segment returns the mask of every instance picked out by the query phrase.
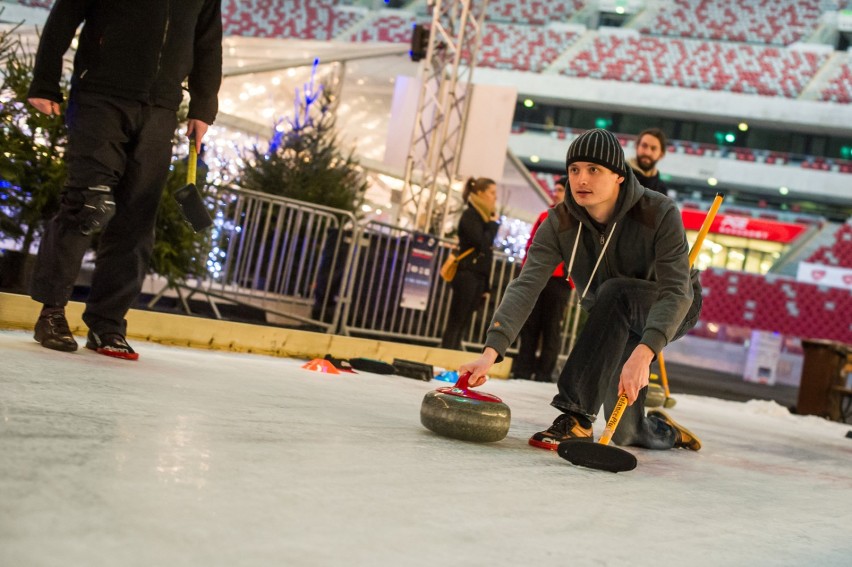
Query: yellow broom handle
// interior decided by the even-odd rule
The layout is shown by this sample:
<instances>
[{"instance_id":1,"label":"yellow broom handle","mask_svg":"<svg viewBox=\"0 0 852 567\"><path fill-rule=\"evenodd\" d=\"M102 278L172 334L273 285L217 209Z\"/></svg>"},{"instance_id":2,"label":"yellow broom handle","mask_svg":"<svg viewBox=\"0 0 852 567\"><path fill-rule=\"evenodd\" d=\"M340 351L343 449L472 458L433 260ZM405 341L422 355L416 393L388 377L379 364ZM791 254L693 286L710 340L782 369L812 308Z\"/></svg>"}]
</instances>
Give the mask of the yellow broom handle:
<instances>
[{"instance_id":1,"label":"yellow broom handle","mask_svg":"<svg viewBox=\"0 0 852 567\"><path fill-rule=\"evenodd\" d=\"M195 184L197 172L197 151L194 137L189 138L189 154L187 166L187 184Z\"/></svg>"},{"instance_id":2,"label":"yellow broom handle","mask_svg":"<svg viewBox=\"0 0 852 567\"><path fill-rule=\"evenodd\" d=\"M667 378L667 374L664 357L662 351L660 351L657 356L660 373L661 380L665 395L667 399L671 397Z\"/></svg>"},{"instance_id":3,"label":"yellow broom handle","mask_svg":"<svg viewBox=\"0 0 852 567\"><path fill-rule=\"evenodd\" d=\"M689 254L689 266L692 268L699 253L704 239L709 231L713 221L724 198L721 193L717 193L711 206L700 229L695 242ZM670 398L670 392L668 383L664 357L662 351L658 355L658 362L660 370L662 384L666 399Z\"/></svg>"},{"instance_id":4,"label":"yellow broom handle","mask_svg":"<svg viewBox=\"0 0 852 567\"><path fill-rule=\"evenodd\" d=\"M689 257L690 267L692 266L705 237L708 232L718 210L724 198L721 193L717 193L713 203L700 230L697 238ZM603 445L608 445L615 430L627 406L627 396L623 393L618 399L604 431L598 442Z\"/></svg>"},{"instance_id":5,"label":"yellow broom handle","mask_svg":"<svg viewBox=\"0 0 852 567\"><path fill-rule=\"evenodd\" d=\"M690 269L694 264L695 260L699 253L704 239L709 231L713 221L723 201L724 197L721 193L717 193L709 211L700 229L695 242L689 255L689 263Z\"/></svg>"},{"instance_id":6,"label":"yellow broom handle","mask_svg":"<svg viewBox=\"0 0 852 567\"><path fill-rule=\"evenodd\" d=\"M608 445L615 430L628 404L626 394L622 394L617 401L614 409L608 421L605 429L599 441L600 444L604 445Z\"/></svg>"}]
</instances>

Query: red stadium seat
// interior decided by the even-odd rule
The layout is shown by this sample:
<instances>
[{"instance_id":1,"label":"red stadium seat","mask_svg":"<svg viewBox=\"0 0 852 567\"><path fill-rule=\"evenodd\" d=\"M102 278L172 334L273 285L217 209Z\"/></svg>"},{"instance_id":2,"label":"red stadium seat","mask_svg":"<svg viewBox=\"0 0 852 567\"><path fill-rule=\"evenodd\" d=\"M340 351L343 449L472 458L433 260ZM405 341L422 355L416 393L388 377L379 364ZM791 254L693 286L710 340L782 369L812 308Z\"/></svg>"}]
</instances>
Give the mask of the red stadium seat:
<instances>
[{"instance_id":1,"label":"red stadium seat","mask_svg":"<svg viewBox=\"0 0 852 567\"><path fill-rule=\"evenodd\" d=\"M677 87L749 93L767 96L797 97L827 58L825 54L804 53L776 47L740 45L698 40L687 40L645 36L628 38L612 35L598 35L592 44L582 50L561 72L569 76L588 77L630 82L651 83Z\"/></svg>"},{"instance_id":2,"label":"red stadium seat","mask_svg":"<svg viewBox=\"0 0 852 567\"><path fill-rule=\"evenodd\" d=\"M782 2L777 0L673 0L667 3L662 3L662 7L648 23L640 28L641 33L717 40L779 45L788 45L804 38L817 27L822 11L821 0L798 0L794 2Z\"/></svg>"},{"instance_id":3,"label":"red stadium seat","mask_svg":"<svg viewBox=\"0 0 852 567\"><path fill-rule=\"evenodd\" d=\"M701 320L704 324L713 323L777 332L794 337L820 338L852 343L852 295L846 290L813 285L778 276L763 276L756 274L726 271L713 268L702 271L703 303Z\"/></svg>"}]
</instances>

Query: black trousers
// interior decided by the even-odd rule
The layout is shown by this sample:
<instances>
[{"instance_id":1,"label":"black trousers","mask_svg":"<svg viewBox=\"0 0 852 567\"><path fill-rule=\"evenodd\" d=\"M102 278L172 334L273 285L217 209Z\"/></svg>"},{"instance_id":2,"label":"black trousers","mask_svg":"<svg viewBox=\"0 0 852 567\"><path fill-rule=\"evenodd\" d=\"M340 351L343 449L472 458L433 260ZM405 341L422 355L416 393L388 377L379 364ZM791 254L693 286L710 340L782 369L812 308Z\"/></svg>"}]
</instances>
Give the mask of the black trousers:
<instances>
[{"instance_id":1,"label":"black trousers","mask_svg":"<svg viewBox=\"0 0 852 567\"><path fill-rule=\"evenodd\" d=\"M463 271L459 270L451 283L453 293L447 322L442 339L441 348L461 350L462 335L469 327L474 313L480 304L482 296L488 288L487 276L471 271Z\"/></svg>"},{"instance_id":2,"label":"black trousers","mask_svg":"<svg viewBox=\"0 0 852 567\"><path fill-rule=\"evenodd\" d=\"M611 414L618 397L618 384L622 367L639 343L650 310L660 294L656 283L638 279L614 278L604 282L595 293L595 303L559 377L557 394L551 404L562 411L583 415L594 422L599 408L603 405L608 418ZM675 443L676 433L670 426L656 419L645 417L644 403L648 387L640 390L638 399L625 409L612 440L619 445L631 445L654 449L671 449ZM672 340L680 338L698 322L702 302L698 294Z\"/></svg>"},{"instance_id":3,"label":"black trousers","mask_svg":"<svg viewBox=\"0 0 852 567\"><path fill-rule=\"evenodd\" d=\"M31 297L40 303L63 306L68 302L84 255L93 237L82 234L75 218L79 216L85 200L82 196L89 187L106 186L112 189L116 205L115 214L100 236L91 288L83 318L90 329L100 333L115 332L126 333L125 315L140 292L153 250L155 221L160 199L168 174L177 119L174 111L129 100L104 95L75 91L70 97L66 119L69 137L65 158L68 170L59 213L48 223L40 245L31 288Z\"/></svg>"},{"instance_id":4,"label":"black trousers","mask_svg":"<svg viewBox=\"0 0 852 567\"><path fill-rule=\"evenodd\" d=\"M565 278L551 277L542 291L530 315L520 333L521 342L518 355L513 362L512 373L514 378L530 379L534 377L536 381L551 382L560 349L560 327L570 296L571 288ZM536 356L540 344L540 354Z\"/></svg>"}]
</instances>

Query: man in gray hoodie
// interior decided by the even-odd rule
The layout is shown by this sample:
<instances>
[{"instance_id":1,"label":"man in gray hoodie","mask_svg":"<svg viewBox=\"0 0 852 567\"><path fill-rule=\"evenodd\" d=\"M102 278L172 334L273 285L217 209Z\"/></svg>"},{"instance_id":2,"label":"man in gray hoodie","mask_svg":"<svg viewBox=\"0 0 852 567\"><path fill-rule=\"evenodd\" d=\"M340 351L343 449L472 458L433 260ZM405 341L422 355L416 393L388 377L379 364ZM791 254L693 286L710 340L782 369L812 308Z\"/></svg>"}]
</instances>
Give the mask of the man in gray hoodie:
<instances>
[{"instance_id":1,"label":"man in gray hoodie","mask_svg":"<svg viewBox=\"0 0 852 567\"><path fill-rule=\"evenodd\" d=\"M701 445L697 437L658 409L645 414L644 405L652 360L670 342L682 336L697 323L701 306L701 291L696 271L690 271L687 242L680 214L673 200L641 186L625 161L624 153L614 134L597 128L580 135L568 148L566 164L570 189L564 202L551 209L535 236L520 276L510 284L489 328L484 351L478 360L461 366L459 372L471 372L470 385L481 385L492 364L499 362L521 328L554 268L564 261L580 295L580 302L589 317L559 377L558 392L551 404L562 412L547 430L532 435L530 445L555 450L560 442L575 439L593 441L592 425L602 404L609 416L620 393L626 394L629 404L613 437L614 443L655 449L686 448L698 451Z\"/></svg>"}]
</instances>

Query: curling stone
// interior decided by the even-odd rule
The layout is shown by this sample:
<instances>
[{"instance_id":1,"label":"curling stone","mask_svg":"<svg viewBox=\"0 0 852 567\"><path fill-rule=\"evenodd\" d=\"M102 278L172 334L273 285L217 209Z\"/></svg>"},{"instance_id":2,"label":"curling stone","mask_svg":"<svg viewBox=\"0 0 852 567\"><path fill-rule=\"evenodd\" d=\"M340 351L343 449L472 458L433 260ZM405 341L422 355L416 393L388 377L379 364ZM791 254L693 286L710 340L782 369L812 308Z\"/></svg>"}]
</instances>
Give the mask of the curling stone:
<instances>
[{"instance_id":1,"label":"curling stone","mask_svg":"<svg viewBox=\"0 0 852 567\"><path fill-rule=\"evenodd\" d=\"M649 383L644 405L647 408L662 407L666 400L665 390L659 385L654 383Z\"/></svg>"},{"instance_id":2,"label":"curling stone","mask_svg":"<svg viewBox=\"0 0 852 567\"><path fill-rule=\"evenodd\" d=\"M469 389L468 384L470 373L464 373L459 378L455 385L440 388L425 395L421 407L421 423L428 429L440 435L466 441L479 442L494 442L504 439L509 431L511 414L509 407L494 395Z\"/></svg>"}]
</instances>

